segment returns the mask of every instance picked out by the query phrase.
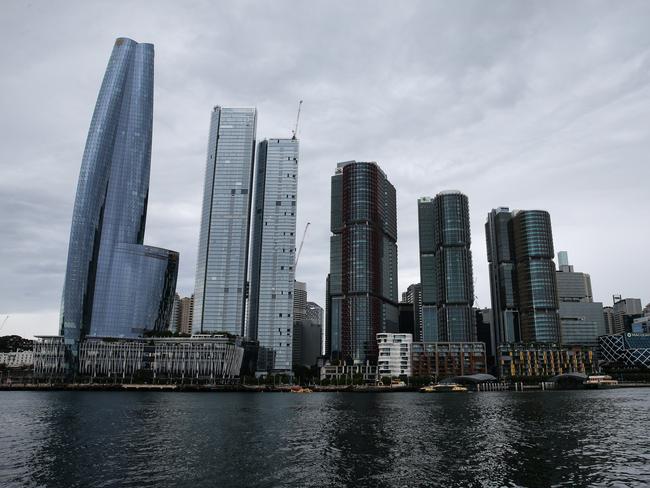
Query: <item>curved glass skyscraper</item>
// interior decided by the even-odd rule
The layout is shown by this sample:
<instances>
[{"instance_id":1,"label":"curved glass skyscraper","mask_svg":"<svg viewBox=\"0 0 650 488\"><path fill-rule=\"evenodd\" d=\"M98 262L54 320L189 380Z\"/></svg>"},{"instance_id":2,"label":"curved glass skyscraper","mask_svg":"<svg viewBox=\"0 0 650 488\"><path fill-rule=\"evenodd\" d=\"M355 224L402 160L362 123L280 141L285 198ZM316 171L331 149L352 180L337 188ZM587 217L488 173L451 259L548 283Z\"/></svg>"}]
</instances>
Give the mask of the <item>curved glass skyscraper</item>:
<instances>
[{"instance_id":1,"label":"curved glass skyscraper","mask_svg":"<svg viewBox=\"0 0 650 488\"><path fill-rule=\"evenodd\" d=\"M127 38L118 38L115 43L97 100L88 135L81 167L73 213L61 314L61 332L67 344L73 344L85 336L137 337L147 330L163 329L171 312L178 268L178 252L143 245L149 187L153 106L153 71L154 49L152 44L140 44Z\"/></svg>"},{"instance_id":2,"label":"curved glass skyscraper","mask_svg":"<svg viewBox=\"0 0 650 488\"><path fill-rule=\"evenodd\" d=\"M457 191L443 191L434 198L419 198L418 205L422 297L423 337L425 341L464 342L471 342L476 340L474 313L472 309L474 298L468 197Z\"/></svg>"},{"instance_id":3,"label":"curved glass skyscraper","mask_svg":"<svg viewBox=\"0 0 650 488\"><path fill-rule=\"evenodd\" d=\"M513 211L513 234L516 262L517 287L519 300L521 339L527 342L536 342L555 343L560 341L560 327L558 298L552 232L549 212L538 210Z\"/></svg>"}]
</instances>

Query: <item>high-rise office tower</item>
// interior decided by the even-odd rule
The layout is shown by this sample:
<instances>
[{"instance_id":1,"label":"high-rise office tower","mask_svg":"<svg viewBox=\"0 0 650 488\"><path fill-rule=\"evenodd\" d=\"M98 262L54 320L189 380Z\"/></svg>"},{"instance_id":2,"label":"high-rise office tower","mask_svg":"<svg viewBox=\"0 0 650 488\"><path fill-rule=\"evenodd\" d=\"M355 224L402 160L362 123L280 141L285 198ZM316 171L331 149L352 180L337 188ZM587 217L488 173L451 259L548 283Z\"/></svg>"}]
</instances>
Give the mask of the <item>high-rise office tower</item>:
<instances>
[{"instance_id":1,"label":"high-rise office tower","mask_svg":"<svg viewBox=\"0 0 650 488\"><path fill-rule=\"evenodd\" d=\"M402 302L412 304L413 308L414 324L413 340L417 342L422 341L423 330L422 319L422 288L420 283L409 285L406 292L402 292Z\"/></svg>"},{"instance_id":2,"label":"high-rise office tower","mask_svg":"<svg viewBox=\"0 0 650 488\"><path fill-rule=\"evenodd\" d=\"M169 321L168 330L173 333L177 331L178 325L180 323L181 307L181 298L179 294L175 293L173 301L172 311L171 312Z\"/></svg>"},{"instance_id":3,"label":"high-rise office tower","mask_svg":"<svg viewBox=\"0 0 650 488\"><path fill-rule=\"evenodd\" d=\"M516 264L518 303L521 335L521 340L527 342L559 343L560 338L560 329L558 309L558 297L556 284L553 241L550 216L548 212L537 210L514 211L512 222Z\"/></svg>"},{"instance_id":4,"label":"high-rise office tower","mask_svg":"<svg viewBox=\"0 0 650 488\"><path fill-rule=\"evenodd\" d=\"M490 211L485 225L491 294L492 312L491 316L493 329L495 334L495 347L503 343L516 342L520 340L519 314L516 291L516 274L514 250L514 242L511 223L513 213L507 208L501 207Z\"/></svg>"},{"instance_id":5,"label":"high-rise office tower","mask_svg":"<svg viewBox=\"0 0 650 488\"><path fill-rule=\"evenodd\" d=\"M85 336L137 337L150 330L163 330L169 322L174 298L179 256L177 252L143 245L149 189L153 106L153 71L154 49L152 44L140 44L128 38L118 38L115 43L97 100L84 150L73 213L61 314L60 332L68 346L73 346Z\"/></svg>"},{"instance_id":6,"label":"high-rise office tower","mask_svg":"<svg viewBox=\"0 0 650 488\"><path fill-rule=\"evenodd\" d=\"M292 333L293 325L295 244L299 141L293 138L264 140L259 145L258 152L251 260L251 292L248 337L259 342L258 372L273 372L292 371Z\"/></svg>"},{"instance_id":7,"label":"high-rise office tower","mask_svg":"<svg viewBox=\"0 0 650 488\"><path fill-rule=\"evenodd\" d=\"M332 357L356 363L376 362L378 353L376 334L380 332L397 332L398 324L397 240L396 198L395 189L379 166L373 162L362 162L351 161L338 164L335 174L332 178L331 205L330 270L327 289L328 297L328 348Z\"/></svg>"},{"instance_id":8,"label":"high-rise office tower","mask_svg":"<svg viewBox=\"0 0 650 488\"><path fill-rule=\"evenodd\" d=\"M591 280L589 274L574 271L574 267L569 264L568 255L564 250L558 253L559 269L556 273L556 277L559 303L560 331L562 345L573 345L598 346L598 336L606 334L607 330L602 302L593 302Z\"/></svg>"},{"instance_id":9,"label":"high-rise office tower","mask_svg":"<svg viewBox=\"0 0 650 488\"><path fill-rule=\"evenodd\" d=\"M640 299L636 298L622 298L617 295L613 297L613 311L614 333L630 332L632 323L635 319L643 316L642 303Z\"/></svg>"},{"instance_id":10,"label":"high-rise office tower","mask_svg":"<svg viewBox=\"0 0 650 488\"><path fill-rule=\"evenodd\" d=\"M223 108L218 106L212 111L208 144L200 234L197 261L194 301L193 333L225 332L244 336L245 309L248 288L247 277L251 206L257 114L255 108Z\"/></svg>"},{"instance_id":11,"label":"high-rise office tower","mask_svg":"<svg viewBox=\"0 0 650 488\"><path fill-rule=\"evenodd\" d=\"M422 289L422 313L424 341L464 342L472 342L476 340L475 322L473 307L474 296L468 197L457 191L443 191L434 198L419 198L418 203L421 283Z\"/></svg>"},{"instance_id":12,"label":"high-rise office tower","mask_svg":"<svg viewBox=\"0 0 650 488\"><path fill-rule=\"evenodd\" d=\"M505 206L491 211L486 224L486 234L490 279L495 339L495 345L516 341L558 343L560 339L560 324L558 310L558 298L555 274L554 254L550 215L545 211L534 210L510 211Z\"/></svg>"}]
</instances>

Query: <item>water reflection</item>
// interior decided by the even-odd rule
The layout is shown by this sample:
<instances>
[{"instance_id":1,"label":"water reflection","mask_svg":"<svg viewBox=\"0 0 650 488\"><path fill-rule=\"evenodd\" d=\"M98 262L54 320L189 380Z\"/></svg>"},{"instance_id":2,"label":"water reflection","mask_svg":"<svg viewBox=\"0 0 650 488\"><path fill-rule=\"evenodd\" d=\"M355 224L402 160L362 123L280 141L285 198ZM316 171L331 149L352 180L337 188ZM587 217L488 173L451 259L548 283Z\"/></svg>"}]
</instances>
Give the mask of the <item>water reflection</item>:
<instances>
[{"instance_id":1,"label":"water reflection","mask_svg":"<svg viewBox=\"0 0 650 488\"><path fill-rule=\"evenodd\" d=\"M650 391L642 389L534 393L424 394L190 394L168 393L32 393L0 392L0 486L104 487L108 486L331 487L462 486L475 487L524 486L645 486L650 478L650 451L646 447Z\"/></svg>"}]
</instances>

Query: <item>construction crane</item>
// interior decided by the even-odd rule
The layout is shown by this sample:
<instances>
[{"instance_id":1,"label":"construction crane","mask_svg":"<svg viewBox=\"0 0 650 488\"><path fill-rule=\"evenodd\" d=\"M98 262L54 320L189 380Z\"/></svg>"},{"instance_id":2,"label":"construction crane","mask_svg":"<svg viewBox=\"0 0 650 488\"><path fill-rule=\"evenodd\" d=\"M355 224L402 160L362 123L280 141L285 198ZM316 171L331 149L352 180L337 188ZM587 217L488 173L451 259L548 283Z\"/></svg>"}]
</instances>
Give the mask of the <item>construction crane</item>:
<instances>
[{"instance_id":1,"label":"construction crane","mask_svg":"<svg viewBox=\"0 0 650 488\"><path fill-rule=\"evenodd\" d=\"M295 140L297 137L299 120L301 111L301 107L303 103L303 100L300 100L298 109L296 121L294 130L293 131L292 139Z\"/></svg>"},{"instance_id":2,"label":"construction crane","mask_svg":"<svg viewBox=\"0 0 650 488\"><path fill-rule=\"evenodd\" d=\"M8 320L10 316L8 315L7 315L4 320L0 326L0 330L2 329Z\"/></svg>"},{"instance_id":3,"label":"construction crane","mask_svg":"<svg viewBox=\"0 0 650 488\"><path fill-rule=\"evenodd\" d=\"M300 256L304 243L308 227L310 226L310 222L307 222L305 227L298 251L296 257L294 264L294 275L297 268L297 267Z\"/></svg>"}]
</instances>

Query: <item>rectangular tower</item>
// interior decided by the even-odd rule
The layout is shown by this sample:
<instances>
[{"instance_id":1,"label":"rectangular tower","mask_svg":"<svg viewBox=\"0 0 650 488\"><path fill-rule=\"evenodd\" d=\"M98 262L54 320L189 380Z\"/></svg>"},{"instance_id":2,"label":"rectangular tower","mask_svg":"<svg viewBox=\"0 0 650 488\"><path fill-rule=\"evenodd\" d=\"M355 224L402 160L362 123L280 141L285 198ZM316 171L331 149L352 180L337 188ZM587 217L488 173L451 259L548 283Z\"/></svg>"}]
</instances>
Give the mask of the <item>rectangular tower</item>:
<instances>
[{"instance_id":1,"label":"rectangular tower","mask_svg":"<svg viewBox=\"0 0 650 488\"><path fill-rule=\"evenodd\" d=\"M398 308L396 198L395 189L379 166L374 162L362 162L350 161L338 164L335 174L332 178L331 208L330 269L328 280L327 299L328 316L327 349L333 358L362 364L368 361L376 363L378 352L376 336L380 332L398 332Z\"/></svg>"},{"instance_id":2,"label":"rectangular tower","mask_svg":"<svg viewBox=\"0 0 650 488\"><path fill-rule=\"evenodd\" d=\"M520 340L519 315L516 293L516 276L514 250L514 244L512 234L512 212L506 207L500 207L489 212L485 226L490 283L493 327L495 335L495 346L504 343L518 342Z\"/></svg>"},{"instance_id":3,"label":"rectangular tower","mask_svg":"<svg viewBox=\"0 0 650 488\"><path fill-rule=\"evenodd\" d=\"M294 298L294 275L298 163L299 143L297 139L270 139L260 142L258 151L251 260L251 292L248 337L259 342L257 372L281 372L292 371L292 341Z\"/></svg>"},{"instance_id":4,"label":"rectangular tower","mask_svg":"<svg viewBox=\"0 0 650 488\"><path fill-rule=\"evenodd\" d=\"M476 341L475 318L473 308L474 296L468 197L457 191L443 191L434 198L419 198L418 203L420 255L422 298L423 337L425 341L464 342L472 342Z\"/></svg>"},{"instance_id":5,"label":"rectangular tower","mask_svg":"<svg viewBox=\"0 0 650 488\"><path fill-rule=\"evenodd\" d=\"M256 108L224 108L217 106L212 112L207 155L203 203L196 272L193 329L194 333L226 332L243 336L247 286L248 251L256 127Z\"/></svg>"}]
</instances>

